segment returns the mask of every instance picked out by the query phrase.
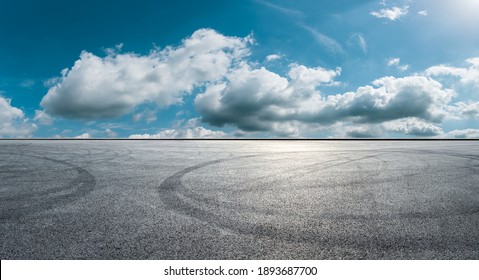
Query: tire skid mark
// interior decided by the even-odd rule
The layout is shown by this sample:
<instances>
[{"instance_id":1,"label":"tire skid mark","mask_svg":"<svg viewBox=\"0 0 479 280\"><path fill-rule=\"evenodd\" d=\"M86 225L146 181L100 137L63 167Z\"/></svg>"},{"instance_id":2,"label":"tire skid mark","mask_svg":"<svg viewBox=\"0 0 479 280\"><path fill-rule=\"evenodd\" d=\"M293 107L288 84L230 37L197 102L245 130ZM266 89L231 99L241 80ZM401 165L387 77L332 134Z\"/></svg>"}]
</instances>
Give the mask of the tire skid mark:
<instances>
[{"instance_id":1,"label":"tire skid mark","mask_svg":"<svg viewBox=\"0 0 479 280\"><path fill-rule=\"evenodd\" d=\"M181 199L177 192L177 188L183 186L181 181L183 176L195 170L211 165L224 162L242 158L252 157L256 155L250 155L248 156L244 156L232 158L227 158L210 161L185 168L164 180L160 185L159 188L160 197L165 204L172 210L176 212L212 225L224 231L228 232L232 230L241 234L246 234L250 233L249 231L245 232L246 228L237 226L231 221L227 220L223 220L218 214L206 211L200 208L190 204ZM221 223L222 219L223 223Z\"/></svg>"},{"instance_id":2,"label":"tire skid mark","mask_svg":"<svg viewBox=\"0 0 479 280\"><path fill-rule=\"evenodd\" d=\"M258 208L245 208L245 205L241 205L237 203L224 201L219 201L213 198L209 198L197 193L191 192L180 182L176 187L175 192L185 198L197 203L207 205L211 207L213 205L217 207L221 204L221 206L226 207L231 210L234 209L242 212L257 213L265 215L271 215L275 214L284 216L297 217L302 216L295 213L285 213L270 209L266 210L262 210ZM376 158L377 154L372 156L368 156L355 159L340 157L338 159L325 161L309 165L307 167L313 166L317 167L329 163L333 162L344 161L337 164L330 165L322 168L324 170L341 165L344 165L361 160L365 158ZM316 171L318 169L305 171L301 174L289 174L293 171L302 170L299 168L294 169L290 169L288 173L289 175L283 178L271 180L264 182L259 182L260 180L256 179L252 180L257 184L266 185L274 185L279 182L294 177L303 177L303 176ZM263 191L272 189L272 187L262 187L261 190ZM340 154L346 154L345 152ZM269 176L263 176L266 178Z\"/></svg>"},{"instance_id":3,"label":"tire skid mark","mask_svg":"<svg viewBox=\"0 0 479 280\"><path fill-rule=\"evenodd\" d=\"M232 231L238 234L257 235L267 236L271 238L292 240L298 238L304 241L309 237L300 235L295 232L290 232L267 224L251 223L245 219L242 221L233 221L230 219L222 217L213 211L204 210L201 206L196 206L189 203L182 199L182 195L178 193L178 189L186 189L181 181L183 176L195 170L211 165L228 161L257 156L262 155L245 156L215 160L196 165L186 168L163 181L160 185L159 189L162 201L172 210L189 217L197 219L206 224L212 225L221 230L227 232ZM219 208L221 203L211 203L211 201L203 201L210 206L214 205ZM258 212L257 209L251 209L256 213ZM241 209L243 213L248 209ZM269 215L274 214L270 210ZM241 211L237 213L241 215Z\"/></svg>"},{"instance_id":4,"label":"tire skid mark","mask_svg":"<svg viewBox=\"0 0 479 280\"><path fill-rule=\"evenodd\" d=\"M2 197L0 198L0 202L15 202L17 207L3 208L0 214L0 220L7 220L13 218L18 218L22 216L55 208L57 206L72 202L84 196L92 191L96 184L96 180L94 176L84 168L73 164L65 160L59 160L44 156L29 155L10 153L1 153L6 154L34 158L44 160L64 165L76 171L78 176L64 187L53 188L37 192L32 192L28 194L24 194ZM66 195L60 193L67 191Z\"/></svg>"},{"instance_id":5,"label":"tire skid mark","mask_svg":"<svg viewBox=\"0 0 479 280\"><path fill-rule=\"evenodd\" d=\"M233 158L227 158L210 161L188 167L180 171L169 177L160 184L159 189L159 193L164 204L174 211L178 213L195 219L224 231L228 232L232 231L238 234L257 235L265 236L276 239L298 240L307 241L311 239L310 233L289 232L288 230L278 228L270 224L261 224L261 221L256 223L248 221L247 217L241 218L234 221L226 215L220 215L215 209L225 209L225 205L229 211L233 211L241 217L241 213L247 212L258 213L258 209L253 207L249 209L242 205L220 201L189 192L182 182L182 178L187 174L196 170L212 165L235 160L260 156L266 156L270 154L259 154L255 155L241 156ZM439 218L447 216L479 214L479 207L464 209L456 209L459 211L447 214L430 212L415 212L383 214L366 215L356 214L339 214L323 213L313 218L317 219L356 220L369 220L374 219L381 220L386 219ZM381 153L353 159L328 166L322 169L334 167L350 163L360 164L361 160L373 158L390 153L405 153L405 151L390 151L386 150ZM388 167L388 162L380 159L382 168L378 171L377 176L386 171ZM279 211L268 211L267 215L285 215L285 213L273 213ZM431 164L427 163L426 167L421 172L428 170ZM208 209L208 207L214 207L214 209ZM321 165L321 163L313 164L314 165ZM367 152L362 149L361 152Z\"/></svg>"}]
</instances>

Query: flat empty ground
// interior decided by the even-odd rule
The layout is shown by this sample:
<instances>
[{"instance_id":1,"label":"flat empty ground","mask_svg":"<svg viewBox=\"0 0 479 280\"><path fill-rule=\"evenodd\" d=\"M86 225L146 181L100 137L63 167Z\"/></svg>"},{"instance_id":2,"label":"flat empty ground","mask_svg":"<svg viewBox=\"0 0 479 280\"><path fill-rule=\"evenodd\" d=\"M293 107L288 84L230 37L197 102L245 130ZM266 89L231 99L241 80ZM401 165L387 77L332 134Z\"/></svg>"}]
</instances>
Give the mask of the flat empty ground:
<instances>
[{"instance_id":1,"label":"flat empty ground","mask_svg":"<svg viewBox=\"0 0 479 280\"><path fill-rule=\"evenodd\" d=\"M0 259L7 259L471 259L479 259L479 142L403 141L399 142L359 141L348 142L330 141L15 141L0 141Z\"/></svg>"}]
</instances>

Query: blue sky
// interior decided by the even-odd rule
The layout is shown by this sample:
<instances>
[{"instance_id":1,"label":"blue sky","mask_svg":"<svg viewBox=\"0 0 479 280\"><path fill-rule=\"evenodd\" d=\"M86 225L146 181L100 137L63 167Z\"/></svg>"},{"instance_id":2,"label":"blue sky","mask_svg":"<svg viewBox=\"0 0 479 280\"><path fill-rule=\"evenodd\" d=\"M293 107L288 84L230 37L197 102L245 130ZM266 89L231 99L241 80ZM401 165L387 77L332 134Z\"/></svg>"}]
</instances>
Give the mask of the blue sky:
<instances>
[{"instance_id":1,"label":"blue sky","mask_svg":"<svg viewBox=\"0 0 479 280\"><path fill-rule=\"evenodd\" d=\"M358 137L451 138L479 138L479 28L479 0L384 0L329 1L325 0L163 1L55 1L5 0L0 2L0 138L26 137L157 138L231 138L324 137L351 138Z\"/></svg>"}]
</instances>

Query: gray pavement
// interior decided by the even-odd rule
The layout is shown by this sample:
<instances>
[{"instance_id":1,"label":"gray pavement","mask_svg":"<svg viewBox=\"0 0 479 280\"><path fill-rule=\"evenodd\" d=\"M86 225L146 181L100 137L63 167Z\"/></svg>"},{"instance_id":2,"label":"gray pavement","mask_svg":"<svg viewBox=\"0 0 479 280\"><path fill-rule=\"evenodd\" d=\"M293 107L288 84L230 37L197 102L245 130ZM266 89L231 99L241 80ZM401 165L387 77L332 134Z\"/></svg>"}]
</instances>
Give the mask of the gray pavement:
<instances>
[{"instance_id":1,"label":"gray pavement","mask_svg":"<svg viewBox=\"0 0 479 280\"><path fill-rule=\"evenodd\" d=\"M0 141L0 259L479 259L479 142L423 141L355 141L351 142L321 141L13 141Z\"/></svg>"}]
</instances>

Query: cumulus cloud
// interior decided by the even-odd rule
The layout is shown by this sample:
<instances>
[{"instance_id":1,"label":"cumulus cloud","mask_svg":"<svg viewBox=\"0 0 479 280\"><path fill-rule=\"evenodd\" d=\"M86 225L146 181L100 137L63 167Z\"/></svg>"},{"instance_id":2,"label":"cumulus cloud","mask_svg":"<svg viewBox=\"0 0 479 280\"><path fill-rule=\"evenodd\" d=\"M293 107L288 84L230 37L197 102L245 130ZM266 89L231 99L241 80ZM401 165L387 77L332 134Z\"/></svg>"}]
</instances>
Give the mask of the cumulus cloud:
<instances>
[{"instance_id":1,"label":"cumulus cloud","mask_svg":"<svg viewBox=\"0 0 479 280\"><path fill-rule=\"evenodd\" d=\"M384 130L387 132L391 132L422 137L431 137L441 135L443 134L443 130L438 126L434 124L427 122L421 120L416 118L409 118L407 119L397 120L389 122L383 123Z\"/></svg>"},{"instance_id":2,"label":"cumulus cloud","mask_svg":"<svg viewBox=\"0 0 479 280\"><path fill-rule=\"evenodd\" d=\"M131 53L120 54L112 51L105 57L100 57L88 52L84 51L71 69L62 70L62 77L50 81L51 87L41 103L46 113L67 118L92 119L103 119L117 117L132 112L135 107L146 102L155 102L160 108L182 103L182 95L191 93L194 88L208 82L213 82L222 78L236 61L248 54L248 45L251 41L251 37L241 38L224 36L211 29L200 29L184 40L179 47L167 47L162 50L154 50L149 54L144 56Z\"/></svg>"},{"instance_id":3,"label":"cumulus cloud","mask_svg":"<svg viewBox=\"0 0 479 280\"><path fill-rule=\"evenodd\" d=\"M439 65L435 66L429 68L425 70L426 75L433 76L450 76L459 78L462 84L470 84L478 86L479 82L479 57L472 58L466 59L467 67L455 67L443 65Z\"/></svg>"},{"instance_id":4,"label":"cumulus cloud","mask_svg":"<svg viewBox=\"0 0 479 280\"><path fill-rule=\"evenodd\" d=\"M451 131L444 135L448 138L472 138L479 139L479 129L466 129L464 130L455 130Z\"/></svg>"},{"instance_id":5,"label":"cumulus cloud","mask_svg":"<svg viewBox=\"0 0 479 280\"><path fill-rule=\"evenodd\" d=\"M446 135L439 126L445 117L461 118L478 118L479 106L475 101L451 103L456 91L445 87L439 81L442 76L458 77L462 83L479 85L479 58L467 59L467 67L455 67L440 65L429 68L421 74L401 78L383 77L353 91L326 96L322 91L324 87L338 85L336 79L341 73L341 69L327 69L320 67L310 67L294 63L290 64L285 74L275 73L247 59L252 41L250 36L243 38L224 36L211 29L201 29L183 41L179 46L153 50L147 55L119 53L120 48L109 50L105 58L84 51L72 68L62 71L62 77L49 80L47 84L51 87L41 103L45 110L36 110L34 121L46 125L54 121L50 115L69 118L90 119L112 118L131 113L134 121L154 122L158 115L157 109L181 103L185 95L195 92L194 106L200 115L200 119L180 120L170 129L163 130L155 134L134 134L130 138L219 138L231 135L250 135L254 133L287 137L299 137L311 132L340 131L340 135L346 137L381 137L400 134L427 137ZM341 53L343 48L332 39L306 26L307 31L317 35L317 40L332 52ZM367 44L363 36L358 33L351 36L349 41L366 52ZM16 113L16 127L28 127L28 120L18 108L10 109ZM400 58L392 58L386 64L404 71L410 66L401 64ZM94 134L115 137L117 133L104 127ZM204 127L201 121L216 127L228 127L232 134ZM277 53L266 56L266 62L281 58ZM0 135L6 124L13 121L2 121L0 127ZM187 118L185 114L179 112L176 118ZM91 137L86 133L78 136Z\"/></svg>"},{"instance_id":6,"label":"cumulus cloud","mask_svg":"<svg viewBox=\"0 0 479 280\"><path fill-rule=\"evenodd\" d=\"M363 123L378 123L409 118L415 118L430 122L440 122L447 114L447 105L454 95L454 91L443 88L439 82L424 76L412 76L403 78L385 77L374 81L371 86L360 87L357 91L334 95L323 96L317 87L332 82L335 77L340 74L340 69L334 70L328 70L321 68L310 68L292 63L287 77L283 77L264 68L254 69L248 65L243 65L228 75L226 81L209 86L204 92L198 95L195 100L196 109L202 116L202 120L214 126L232 125L244 131L268 131L277 132L284 131L284 127L299 128L299 124L320 125L327 126L340 122ZM288 129L293 134L299 132L294 129Z\"/></svg>"},{"instance_id":7,"label":"cumulus cloud","mask_svg":"<svg viewBox=\"0 0 479 280\"><path fill-rule=\"evenodd\" d=\"M54 119L49 115L43 111L41 110L35 110L35 113L34 120L42 125L47 125L49 126L53 124L54 123Z\"/></svg>"},{"instance_id":8,"label":"cumulus cloud","mask_svg":"<svg viewBox=\"0 0 479 280\"><path fill-rule=\"evenodd\" d=\"M144 120L148 123L151 123L157 120L157 115L156 111L150 110L145 110L141 112L134 114L132 118L133 118L133 121L137 122L143 120Z\"/></svg>"},{"instance_id":9,"label":"cumulus cloud","mask_svg":"<svg viewBox=\"0 0 479 280\"><path fill-rule=\"evenodd\" d=\"M444 89L440 83L427 77L419 76L410 76L405 78L385 77L381 78L373 82L371 86L360 87L356 92L351 92L325 97L318 103L319 107L313 111L310 118L314 121L333 122L344 119L348 119L360 123L368 123L380 122L411 117L414 117L433 122L440 122L446 114L445 108L455 93L449 89Z\"/></svg>"},{"instance_id":10,"label":"cumulus cloud","mask_svg":"<svg viewBox=\"0 0 479 280\"><path fill-rule=\"evenodd\" d=\"M187 139L194 138L221 138L225 137L225 133L221 131L215 131L207 129L203 127L194 127L196 128L176 129L169 129L161 131L156 134L137 134L129 136L130 139L180 139L189 138Z\"/></svg>"},{"instance_id":11,"label":"cumulus cloud","mask_svg":"<svg viewBox=\"0 0 479 280\"><path fill-rule=\"evenodd\" d=\"M344 127L340 127L342 128L337 135L338 137L343 138L375 138L379 137L382 133L381 129L380 128L376 126L366 125L359 125L351 127L348 126Z\"/></svg>"},{"instance_id":12,"label":"cumulus cloud","mask_svg":"<svg viewBox=\"0 0 479 280\"><path fill-rule=\"evenodd\" d=\"M388 19L392 21L395 21L408 14L409 10L409 6L402 6L404 7L399 7L385 8L378 11L374 11L370 13L373 16L379 18L383 18Z\"/></svg>"},{"instance_id":13,"label":"cumulus cloud","mask_svg":"<svg viewBox=\"0 0 479 280\"><path fill-rule=\"evenodd\" d=\"M244 64L227 75L227 81L209 86L204 93L197 95L195 105L203 120L215 126L222 126L228 124L232 124L245 131L283 131L285 126L294 127L283 122L292 120L291 115L299 108L304 107L304 102L308 102L315 98L317 94L315 88L321 84L329 83L340 73L340 69L332 70L327 70L319 67L315 68L309 68L302 65L291 64L287 79L264 68L252 69L250 65Z\"/></svg>"},{"instance_id":14,"label":"cumulus cloud","mask_svg":"<svg viewBox=\"0 0 479 280\"><path fill-rule=\"evenodd\" d=\"M458 102L448 107L448 111L451 113L451 117L457 119L479 119L479 102Z\"/></svg>"},{"instance_id":15,"label":"cumulus cloud","mask_svg":"<svg viewBox=\"0 0 479 280\"><path fill-rule=\"evenodd\" d=\"M36 125L31 123L28 118L26 118L22 110L11 105L11 100L4 97L0 96L0 137L29 137L37 129Z\"/></svg>"},{"instance_id":16,"label":"cumulus cloud","mask_svg":"<svg viewBox=\"0 0 479 280\"><path fill-rule=\"evenodd\" d=\"M198 125L198 119L191 119L186 121L183 126L175 127L177 128L163 130L156 134L136 134L128 136L131 139L171 139L194 138L223 138L228 135L222 131L211 130Z\"/></svg>"},{"instance_id":17,"label":"cumulus cloud","mask_svg":"<svg viewBox=\"0 0 479 280\"><path fill-rule=\"evenodd\" d=\"M343 124L335 129L340 131L338 137L363 138L373 138L396 137L399 135L404 135L425 138L429 138L444 135L442 128L432 123L416 118L405 118L403 119L389 121L377 124L361 124L357 125Z\"/></svg>"}]
</instances>

